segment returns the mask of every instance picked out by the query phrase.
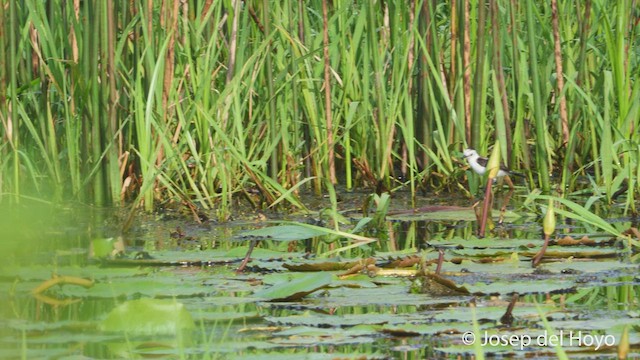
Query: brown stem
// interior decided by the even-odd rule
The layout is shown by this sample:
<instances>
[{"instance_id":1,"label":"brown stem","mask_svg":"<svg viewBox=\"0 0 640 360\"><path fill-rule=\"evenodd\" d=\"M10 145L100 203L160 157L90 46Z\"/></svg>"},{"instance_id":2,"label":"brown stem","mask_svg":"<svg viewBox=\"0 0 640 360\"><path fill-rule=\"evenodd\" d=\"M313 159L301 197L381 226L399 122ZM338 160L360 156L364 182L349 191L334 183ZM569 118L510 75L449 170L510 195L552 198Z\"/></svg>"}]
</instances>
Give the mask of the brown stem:
<instances>
[{"instance_id":1,"label":"brown stem","mask_svg":"<svg viewBox=\"0 0 640 360\"><path fill-rule=\"evenodd\" d=\"M233 11L232 28L229 45L229 57L227 69L226 83L229 84L233 78L236 59L237 41L238 26L239 20L240 0L233 0L232 3Z\"/></svg>"},{"instance_id":2,"label":"brown stem","mask_svg":"<svg viewBox=\"0 0 640 360\"><path fill-rule=\"evenodd\" d=\"M167 105L174 75L175 61L175 44L176 34L178 30L178 19L180 0L173 0L172 6L170 9L168 3L165 3L166 7L163 12L163 15L167 15L168 17L167 21L169 25L167 32L169 35L169 40L167 50L165 57L164 80L162 98L162 103L164 111L164 121L170 116Z\"/></svg>"},{"instance_id":3,"label":"brown stem","mask_svg":"<svg viewBox=\"0 0 640 360\"><path fill-rule=\"evenodd\" d=\"M532 260L532 267L537 267L537 266L541 261L546 251L549 242L550 236L545 234L545 237L543 246L541 250L536 255Z\"/></svg>"},{"instance_id":4,"label":"brown stem","mask_svg":"<svg viewBox=\"0 0 640 360\"><path fill-rule=\"evenodd\" d=\"M484 198L482 215L478 237L483 238L485 235L485 231L486 227L487 219L490 209L490 205L492 201L492 194L491 190L493 182L493 178L489 177L487 184Z\"/></svg>"},{"instance_id":5,"label":"brown stem","mask_svg":"<svg viewBox=\"0 0 640 360\"><path fill-rule=\"evenodd\" d=\"M78 45L76 36L75 32L75 28L72 24L70 27L70 41L72 53L72 59L74 64L78 64L79 54ZM80 4L80 0L73 0L73 4L74 14L75 19L77 22L79 18Z\"/></svg>"},{"instance_id":6,"label":"brown stem","mask_svg":"<svg viewBox=\"0 0 640 360\"><path fill-rule=\"evenodd\" d=\"M207 13L208 15L209 10L213 3L213 0L206 0L204 3L203 9L201 15L201 19L204 19L206 15Z\"/></svg>"},{"instance_id":7,"label":"brown stem","mask_svg":"<svg viewBox=\"0 0 640 360\"><path fill-rule=\"evenodd\" d=\"M552 21L554 44L554 53L556 69L557 91L557 95L560 107L559 107L562 131L563 135L563 145L566 147L569 141L569 129L567 115L567 110L566 99L563 93L564 84L562 59L561 50L561 41L559 32L558 17L557 0L551 0L552 14Z\"/></svg>"},{"instance_id":8,"label":"brown stem","mask_svg":"<svg viewBox=\"0 0 640 360\"><path fill-rule=\"evenodd\" d=\"M237 275L243 272L249 260L251 255L254 248L257 243L257 240L251 240L250 243L249 248L245 256L245 257L236 271Z\"/></svg>"},{"instance_id":9,"label":"brown stem","mask_svg":"<svg viewBox=\"0 0 640 360\"><path fill-rule=\"evenodd\" d=\"M439 275L441 271L442 266L444 259L444 252L443 250L439 250L439 253L437 265L435 272L435 273Z\"/></svg>"},{"instance_id":10,"label":"brown stem","mask_svg":"<svg viewBox=\"0 0 640 360\"><path fill-rule=\"evenodd\" d=\"M503 324L510 326L513 322L514 318L513 314L513 310L518 299L519 299L519 295L518 293L514 293L505 313L501 318L500 321Z\"/></svg>"},{"instance_id":11,"label":"brown stem","mask_svg":"<svg viewBox=\"0 0 640 360\"><path fill-rule=\"evenodd\" d=\"M87 288L93 286L94 282L91 280L77 277L69 276L54 276L53 278L45 281L31 291L33 295L40 294L52 287L59 284L68 284L82 286Z\"/></svg>"},{"instance_id":12,"label":"brown stem","mask_svg":"<svg viewBox=\"0 0 640 360\"><path fill-rule=\"evenodd\" d=\"M248 6L249 13L251 17L258 27L258 28L263 35L265 33L265 29L260 19L251 5Z\"/></svg>"},{"instance_id":13,"label":"brown stem","mask_svg":"<svg viewBox=\"0 0 640 360\"><path fill-rule=\"evenodd\" d=\"M146 8L147 12L146 16L147 18L147 33L149 37L149 45L153 44L153 17L154 19L153 12L153 0L147 0Z\"/></svg>"},{"instance_id":14,"label":"brown stem","mask_svg":"<svg viewBox=\"0 0 640 360\"><path fill-rule=\"evenodd\" d=\"M453 100L455 84L457 72L456 73L457 56L456 49L457 51L458 29L458 18L457 14L458 10L457 5L458 1L451 1L451 9L450 50L450 61L448 89L449 93L449 98Z\"/></svg>"},{"instance_id":15,"label":"brown stem","mask_svg":"<svg viewBox=\"0 0 640 360\"><path fill-rule=\"evenodd\" d=\"M240 0L232 0L233 17L232 20L232 28L229 41L229 56L227 66L226 83L227 85L233 80L235 72L235 68L237 49L237 42L240 5ZM226 107L229 107L235 96L234 92L229 92L224 102ZM226 128L228 120L229 112L223 112L221 120L221 128Z\"/></svg>"},{"instance_id":16,"label":"brown stem","mask_svg":"<svg viewBox=\"0 0 640 360\"><path fill-rule=\"evenodd\" d=\"M108 116L107 131L109 137L115 137L114 146L110 147L107 158L110 168L122 168L123 164L117 163L123 154L124 142L122 133L118 131L118 120L117 107L119 100L120 94L117 89L116 78L115 40L117 35L117 26L114 11L114 2L106 2L107 12L107 72L106 81L109 87L108 98L108 106L107 110ZM122 188L122 177L116 179L118 187L112 187L111 201L117 202L119 198L117 192L119 188Z\"/></svg>"}]
</instances>

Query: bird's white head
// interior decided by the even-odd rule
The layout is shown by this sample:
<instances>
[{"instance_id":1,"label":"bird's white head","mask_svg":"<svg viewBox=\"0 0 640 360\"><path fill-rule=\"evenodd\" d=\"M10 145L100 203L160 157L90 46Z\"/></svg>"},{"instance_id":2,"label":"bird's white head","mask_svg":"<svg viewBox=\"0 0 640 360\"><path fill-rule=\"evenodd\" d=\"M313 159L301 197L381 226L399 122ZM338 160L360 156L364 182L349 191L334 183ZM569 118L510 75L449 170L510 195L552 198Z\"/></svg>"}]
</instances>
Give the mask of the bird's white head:
<instances>
[{"instance_id":1,"label":"bird's white head","mask_svg":"<svg viewBox=\"0 0 640 360\"><path fill-rule=\"evenodd\" d=\"M477 157L478 155L477 151L473 149L469 148L468 148L463 151L463 153L464 157L468 159L468 158Z\"/></svg>"}]
</instances>

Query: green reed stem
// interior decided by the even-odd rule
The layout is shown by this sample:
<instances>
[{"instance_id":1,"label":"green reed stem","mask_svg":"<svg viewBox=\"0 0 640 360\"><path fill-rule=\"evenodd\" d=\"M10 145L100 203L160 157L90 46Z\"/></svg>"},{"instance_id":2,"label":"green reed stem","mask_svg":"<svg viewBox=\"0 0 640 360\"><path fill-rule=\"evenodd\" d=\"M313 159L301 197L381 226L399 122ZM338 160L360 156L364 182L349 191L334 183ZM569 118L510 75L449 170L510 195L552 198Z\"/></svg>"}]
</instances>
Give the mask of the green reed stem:
<instances>
[{"instance_id":1,"label":"green reed stem","mask_svg":"<svg viewBox=\"0 0 640 360\"><path fill-rule=\"evenodd\" d=\"M529 73L533 87L533 102L535 125L536 135L537 163L537 168L539 172L539 183L545 193L550 191L550 182L547 163L548 159L548 155L546 141L546 133L547 129L546 122L546 116L542 109L542 103L539 74L539 67L537 57L537 41L536 37L537 31L533 18L534 11L533 6L533 0L526 0L526 13L527 31L529 51Z\"/></svg>"},{"instance_id":2,"label":"green reed stem","mask_svg":"<svg viewBox=\"0 0 640 360\"><path fill-rule=\"evenodd\" d=\"M277 143L280 136L279 128L276 124L276 104L275 93L273 85L273 70L271 50L271 46L267 46L264 72L266 73L266 78L268 93L268 102L269 106L268 119L271 137L270 139L273 143ZM263 16L265 35L265 41L270 41L271 27L269 7L270 2L267 0L263 0L262 5ZM270 176L275 180L278 176L278 151L272 151L270 158Z\"/></svg>"}]
</instances>

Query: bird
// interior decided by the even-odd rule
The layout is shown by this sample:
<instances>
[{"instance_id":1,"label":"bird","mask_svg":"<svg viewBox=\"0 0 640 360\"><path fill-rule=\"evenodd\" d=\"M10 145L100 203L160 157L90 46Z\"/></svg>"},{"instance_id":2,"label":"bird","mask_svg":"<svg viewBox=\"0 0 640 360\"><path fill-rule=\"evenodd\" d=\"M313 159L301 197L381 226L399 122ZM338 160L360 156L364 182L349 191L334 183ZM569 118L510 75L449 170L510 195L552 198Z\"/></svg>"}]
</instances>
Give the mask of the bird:
<instances>
[{"instance_id":1,"label":"bird","mask_svg":"<svg viewBox=\"0 0 640 360\"><path fill-rule=\"evenodd\" d=\"M479 155L476 150L470 148L466 148L463 152L464 157L467 161L472 169L479 175L484 175L487 169L488 159ZM500 178L509 175L524 176L523 174L512 172L510 169L503 165L501 165L496 178Z\"/></svg>"}]
</instances>

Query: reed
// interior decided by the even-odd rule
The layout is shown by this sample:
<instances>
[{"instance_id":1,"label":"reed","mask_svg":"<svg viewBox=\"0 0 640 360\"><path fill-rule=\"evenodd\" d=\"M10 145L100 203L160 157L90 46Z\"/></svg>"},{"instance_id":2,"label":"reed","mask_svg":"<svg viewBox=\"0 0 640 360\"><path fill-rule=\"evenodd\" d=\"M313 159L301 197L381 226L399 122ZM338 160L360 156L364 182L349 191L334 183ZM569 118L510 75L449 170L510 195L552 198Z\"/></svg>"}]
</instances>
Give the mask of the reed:
<instances>
[{"instance_id":1,"label":"reed","mask_svg":"<svg viewBox=\"0 0 640 360\"><path fill-rule=\"evenodd\" d=\"M455 189L463 172L456 172L456 155L466 143L486 153L489 144L499 143L504 159L512 168L527 172L537 187L569 193L578 190L578 177L593 178L593 192L612 202L617 190L628 184L627 208L634 212L633 200L638 184L640 86L632 74L638 74L638 15L629 2L586 1L577 5L568 1L454 1L364 2L342 1L184 1L104 3L100 1L8 0L0 10L0 170L1 201L17 202L23 194L76 199L97 204L143 204L149 212L159 201L178 201L213 210L225 219L234 200L249 201L256 207L273 205L302 207L296 193L310 189L322 194L335 185L395 190L403 187L416 194L420 188Z\"/></svg>"}]
</instances>

